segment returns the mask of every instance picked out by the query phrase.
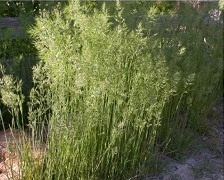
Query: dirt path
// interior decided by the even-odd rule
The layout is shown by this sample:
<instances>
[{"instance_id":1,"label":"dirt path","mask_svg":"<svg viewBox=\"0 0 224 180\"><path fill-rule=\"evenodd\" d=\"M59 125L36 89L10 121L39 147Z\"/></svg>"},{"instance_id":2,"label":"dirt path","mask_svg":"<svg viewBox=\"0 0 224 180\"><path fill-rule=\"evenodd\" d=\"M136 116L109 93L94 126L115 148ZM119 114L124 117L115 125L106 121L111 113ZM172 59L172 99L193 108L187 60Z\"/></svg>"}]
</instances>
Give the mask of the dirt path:
<instances>
[{"instance_id":1,"label":"dirt path","mask_svg":"<svg viewBox=\"0 0 224 180\"><path fill-rule=\"evenodd\" d=\"M147 177L146 180L224 180L224 151L223 147L224 133L223 125L224 121L223 114L223 98L212 110L212 114L210 118L207 119L209 127L211 127L207 135L197 137L196 143L192 148L191 153L183 161L179 161L166 157L164 157L163 161L166 165L164 172L157 176L151 177Z\"/></svg>"}]
</instances>

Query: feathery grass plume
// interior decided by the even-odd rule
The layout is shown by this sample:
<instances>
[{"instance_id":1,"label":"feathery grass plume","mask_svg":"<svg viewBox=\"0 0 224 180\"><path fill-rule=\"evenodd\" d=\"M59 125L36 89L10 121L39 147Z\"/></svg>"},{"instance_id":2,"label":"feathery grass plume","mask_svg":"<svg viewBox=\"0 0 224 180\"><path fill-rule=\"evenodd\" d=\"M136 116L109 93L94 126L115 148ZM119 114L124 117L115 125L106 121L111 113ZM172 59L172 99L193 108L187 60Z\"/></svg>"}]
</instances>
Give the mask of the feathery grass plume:
<instances>
[{"instance_id":1,"label":"feathery grass plume","mask_svg":"<svg viewBox=\"0 0 224 180\"><path fill-rule=\"evenodd\" d=\"M149 39L143 35L141 25L135 31L129 31L124 22L119 20L115 26L109 21L110 17L105 9L96 11L90 15L82 11L82 8L78 2L71 2L61 15L56 10L54 16L41 18L37 18L37 25L30 31L36 39L35 44L39 51L41 63L34 71L34 82L44 78L43 83L37 83L36 88L32 91L36 97L38 106L33 106L32 112L39 112L30 117L31 124L39 118L43 121L41 113L50 107L52 112L48 119L50 133L48 143L49 147L47 155L43 178L48 179L54 178L59 179L105 179L126 178L140 174L145 161L153 157L153 150L164 104L174 90L171 82L167 77L167 69L162 56L153 57L149 54L150 50ZM122 9L118 6L118 17Z\"/></svg>"},{"instance_id":2,"label":"feathery grass plume","mask_svg":"<svg viewBox=\"0 0 224 180\"><path fill-rule=\"evenodd\" d=\"M220 93L222 76L221 53L218 45L221 39L211 36L209 29L201 29L200 24L203 13L195 19L196 13L190 8L186 8L181 16L173 15L163 17L162 22L159 16L144 17L150 19L149 23L143 22L135 29L129 29L122 15L123 7L118 2L112 19L105 5L101 11L99 8L89 12L85 6L76 1L70 3L63 11L55 9L52 13L46 13L36 19L36 25L30 32L35 39L35 45L39 52L40 62L33 70L33 81L35 85L30 94L29 124L33 131L33 139L44 141L44 128L47 123L48 135L46 142L48 149L43 158L43 163L37 166L24 155L24 178L31 179L123 179L141 176L145 166L153 161L157 147L163 152L175 153L185 151L189 146L196 131L201 131L204 122L201 118L216 100ZM213 32L221 33L218 24ZM207 44L202 40L205 36ZM153 28L158 28L154 34ZM189 20L189 14L193 20ZM38 146L34 140L34 145Z\"/></svg>"},{"instance_id":3,"label":"feathery grass plume","mask_svg":"<svg viewBox=\"0 0 224 180\"><path fill-rule=\"evenodd\" d=\"M10 112L12 115L13 120L12 121L12 126L15 127L15 126L19 127L22 125L18 122L20 118L23 125L23 116L22 118L23 110L22 105L24 98L23 94L22 93L22 82L17 80L14 80L12 76L8 75L5 75L5 71L2 65L0 65L0 70L2 75L0 88L1 86L0 92L1 96L1 100L6 106L10 108Z\"/></svg>"}]
</instances>

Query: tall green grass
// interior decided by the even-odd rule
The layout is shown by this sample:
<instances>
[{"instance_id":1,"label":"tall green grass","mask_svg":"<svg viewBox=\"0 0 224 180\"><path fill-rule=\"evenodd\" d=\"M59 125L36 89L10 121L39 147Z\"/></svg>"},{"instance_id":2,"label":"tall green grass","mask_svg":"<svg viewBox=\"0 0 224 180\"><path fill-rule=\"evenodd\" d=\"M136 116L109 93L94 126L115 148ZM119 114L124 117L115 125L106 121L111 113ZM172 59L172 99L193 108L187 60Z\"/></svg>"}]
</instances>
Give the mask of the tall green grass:
<instances>
[{"instance_id":1,"label":"tall green grass","mask_svg":"<svg viewBox=\"0 0 224 180\"><path fill-rule=\"evenodd\" d=\"M197 11L187 4L178 11L176 15L168 16L161 20L160 18L156 19L156 23L152 24L153 27L158 30L157 34L153 37L154 42L156 42L155 48L152 52L156 54L160 53L165 55L165 60L169 70L169 76L172 77L176 74L179 74L179 80L177 84L177 92L171 96L164 107L162 124L158 138L160 142L162 139L169 142L168 144L164 143L162 146L167 148L167 153L169 153L188 150L189 142L193 140L194 133L205 133L209 130L206 124L206 118L207 114L220 97L223 91L223 59L222 61L223 53L221 50L223 45L222 24L215 22L205 23L204 21L207 16L208 19L208 11L212 9L217 8L216 4L208 3L205 7Z\"/></svg>"},{"instance_id":2,"label":"tall green grass","mask_svg":"<svg viewBox=\"0 0 224 180\"><path fill-rule=\"evenodd\" d=\"M165 22L161 17L155 16L153 8L145 16L137 28L127 26L121 5L118 2L113 13L107 12L107 6L103 5L101 10L87 11L85 4L81 5L77 2L71 2L64 10L55 9L53 13L45 13L36 19L36 24L30 32L35 41L40 61L33 69L33 78L34 88L30 91L29 112L29 126L32 132L32 142L27 142L19 149L22 165L22 178L27 179L122 179L140 178L144 172L144 168L153 163L158 151L168 154L176 155L187 150L197 132L202 133L206 132L206 125L204 119L208 111L213 105L222 92L222 82L223 74L222 53L219 46L221 30L219 25L204 27L198 27L205 13L201 11L198 17L193 9L187 6L183 12L178 12L181 16L165 15ZM38 148L40 142L46 142L46 150L43 154L40 163L31 156L30 148ZM218 36L211 36L215 31ZM206 37L207 43L203 42Z\"/></svg>"},{"instance_id":3,"label":"tall green grass","mask_svg":"<svg viewBox=\"0 0 224 180\"><path fill-rule=\"evenodd\" d=\"M38 18L36 27L31 31L36 39L36 46L39 50L42 63L34 71L34 79L37 84L37 88L33 90L33 96L40 101L33 101L30 110L31 123L35 125L49 123L49 147L46 159L45 169L41 178L52 179L126 179L141 173L141 168L147 159L153 158L153 150L157 132L160 122L163 106L170 95L175 89L167 76L167 70L163 57L152 57L149 53L149 42L142 32L141 26L135 31L129 32L126 26L122 21L122 17L117 14L118 25L114 28L109 20L109 16L105 10L95 12L91 15L84 14L78 3L71 3L62 14L56 13L52 18ZM50 117L43 113L50 107Z\"/></svg>"}]
</instances>

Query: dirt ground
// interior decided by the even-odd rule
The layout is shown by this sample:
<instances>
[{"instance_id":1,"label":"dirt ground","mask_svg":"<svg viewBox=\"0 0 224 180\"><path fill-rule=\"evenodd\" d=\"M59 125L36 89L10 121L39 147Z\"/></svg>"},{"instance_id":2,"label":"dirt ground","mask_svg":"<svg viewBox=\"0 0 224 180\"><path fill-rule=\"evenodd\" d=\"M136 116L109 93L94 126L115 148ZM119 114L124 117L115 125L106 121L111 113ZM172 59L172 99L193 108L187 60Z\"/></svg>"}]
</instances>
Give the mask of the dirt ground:
<instances>
[{"instance_id":1,"label":"dirt ground","mask_svg":"<svg viewBox=\"0 0 224 180\"><path fill-rule=\"evenodd\" d=\"M21 171L19 167L21 166L21 162L19 160L17 149L21 146L21 142L31 142L31 138L30 140L28 133L23 134L17 130L15 129L8 129L5 131L0 131L0 180L19 180L21 176ZM34 158L38 160L44 152L45 146L44 144L40 144L39 143L38 148L39 149L35 148L30 149Z\"/></svg>"},{"instance_id":2,"label":"dirt ground","mask_svg":"<svg viewBox=\"0 0 224 180\"><path fill-rule=\"evenodd\" d=\"M168 157L164 157L162 161L165 165L164 170L160 175L152 177L148 177L144 180L224 180L224 148L223 144L224 140L224 131L223 127L224 123L223 112L223 97L212 110L211 115L207 120L209 127L209 133L205 135L202 135L196 138L196 143L191 149L190 153L184 160L180 161L175 160Z\"/></svg>"},{"instance_id":3,"label":"dirt ground","mask_svg":"<svg viewBox=\"0 0 224 180\"><path fill-rule=\"evenodd\" d=\"M13 152L16 144L15 143L15 137L19 137L20 136L18 132L19 131L7 129L9 130L3 131L0 132L0 180L6 180L11 179L19 175L18 162L17 158ZM7 145L10 141L10 147ZM7 135L7 139L6 137ZM12 166L12 170L11 168Z\"/></svg>"}]
</instances>

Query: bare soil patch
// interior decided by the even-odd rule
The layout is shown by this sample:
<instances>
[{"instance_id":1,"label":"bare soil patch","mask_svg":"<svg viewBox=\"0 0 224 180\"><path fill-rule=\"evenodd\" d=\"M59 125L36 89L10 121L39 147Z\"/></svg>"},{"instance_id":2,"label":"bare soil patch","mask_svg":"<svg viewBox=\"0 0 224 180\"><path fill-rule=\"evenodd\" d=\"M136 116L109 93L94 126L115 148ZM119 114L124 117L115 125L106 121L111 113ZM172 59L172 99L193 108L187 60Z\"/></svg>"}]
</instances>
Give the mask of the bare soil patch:
<instances>
[{"instance_id":1,"label":"bare soil patch","mask_svg":"<svg viewBox=\"0 0 224 180\"><path fill-rule=\"evenodd\" d=\"M27 132L20 132L19 130L13 129L8 129L5 131L1 131L0 134L0 180L17 180L22 179L21 176L21 168L22 162L20 162L19 152L18 151L24 142L29 142L29 144L32 144L31 138ZM41 143L42 144L38 144L38 147L30 147L31 157L32 155L34 159L38 161L41 160L45 147L45 144Z\"/></svg>"}]
</instances>

